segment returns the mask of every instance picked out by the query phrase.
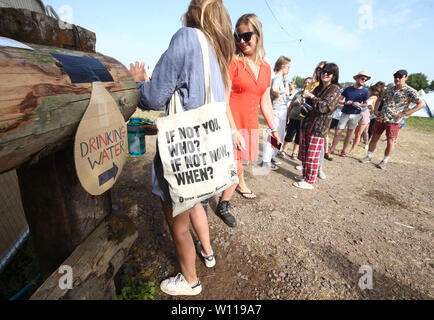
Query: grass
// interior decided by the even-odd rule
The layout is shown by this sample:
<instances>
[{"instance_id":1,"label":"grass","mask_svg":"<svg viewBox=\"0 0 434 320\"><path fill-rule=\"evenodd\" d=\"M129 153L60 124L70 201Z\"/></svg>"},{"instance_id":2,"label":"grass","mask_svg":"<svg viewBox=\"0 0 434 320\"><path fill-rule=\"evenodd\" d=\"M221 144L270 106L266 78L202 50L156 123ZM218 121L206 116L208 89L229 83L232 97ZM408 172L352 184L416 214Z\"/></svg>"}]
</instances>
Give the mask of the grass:
<instances>
[{"instance_id":1,"label":"grass","mask_svg":"<svg viewBox=\"0 0 434 320\"><path fill-rule=\"evenodd\" d=\"M127 278L122 280L122 289L120 294L113 297L113 300L154 300L155 290L155 282L151 281L148 282L140 280L135 280L131 278Z\"/></svg>"},{"instance_id":2,"label":"grass","mask_svg":"<svg viewBox=\"0 0 434 320\"><path fill-rule=\"evenodd\" d=\"M0 275L0 283L2 284L0 287L0 300L8 300L17 293L29 283L34 281L39 272L39 267L37 262L31 237L29 236ZM43 283L40 279L37 283L33 283L34 286L27 291L19 300L27 300L37 287L38 287Z\"/></svg>"},{"instance_id":3,"label":"grass","mask_svg":"<svg viewBox=\"0 0 434 320\"><path fill-rule=\"evenodd\" d=\"M434 119L427 118L411 117L410 118L406 120L406 126L407 126L416 130L419 131L427 133L434 133Z\"/></svg>"}]
</instances>

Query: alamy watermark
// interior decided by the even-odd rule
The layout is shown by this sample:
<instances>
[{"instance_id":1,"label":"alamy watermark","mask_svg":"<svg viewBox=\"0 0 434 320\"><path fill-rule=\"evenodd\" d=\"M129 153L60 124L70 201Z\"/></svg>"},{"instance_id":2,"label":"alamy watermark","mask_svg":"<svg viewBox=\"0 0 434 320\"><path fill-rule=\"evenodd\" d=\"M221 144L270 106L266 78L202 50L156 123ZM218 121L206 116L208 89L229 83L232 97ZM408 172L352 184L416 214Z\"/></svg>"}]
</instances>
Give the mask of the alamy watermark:
<instances>
[{"instance_id":1,"label":"alamy watermark","mask_svg":"<svg viewBox=\"0 0 434 320\"><path fill-rule=\"evenodd\" d=\"M367 265L364 265L359 268L359 274L363 274L363 275L359 280L358 285L361 290L372 290L373 288L373 271L372 267Z\"/></svg>"},{"instance_id":2,"label":"alamy watermark","mask_svg":"<svg viewBox=\"0 0 434 320\"><path fill-rule=\"evenodd\" d=\"M62 290L72 290L73 288L73 272L72 267L67 265L64 265L59 268L59 274L64 274L60 277L59 282L59 288Z\"/></svg>"},{"instance_id":3,"label":"alamy watermark","mask_svg":"<svg viewBox=\"0 0 434 320\"><path fill-rule=\"evenodd\" d=\"M358 14L360 15L359 22L359 27L362 31L363 30L367 29L372 31L374 23L373 12L373 7L371 1L365 0L360 0L359 3L361 4L358 10Z\"/></svg>"},{"instance_id":4,"label":"alamy watermark","mask_svg":"<svg viewBox=\"0 0 434 320\"><path fill-rule=\"evenodd\" d=\"M58 24L61 29L72 29L73 25L73 11L72 7L68 5L64 5L60 6L56 13L56 11L52 6L48 5L47 5L45 11L46 9L46 14L58 20Z\"/></svg>"}]
</instances>

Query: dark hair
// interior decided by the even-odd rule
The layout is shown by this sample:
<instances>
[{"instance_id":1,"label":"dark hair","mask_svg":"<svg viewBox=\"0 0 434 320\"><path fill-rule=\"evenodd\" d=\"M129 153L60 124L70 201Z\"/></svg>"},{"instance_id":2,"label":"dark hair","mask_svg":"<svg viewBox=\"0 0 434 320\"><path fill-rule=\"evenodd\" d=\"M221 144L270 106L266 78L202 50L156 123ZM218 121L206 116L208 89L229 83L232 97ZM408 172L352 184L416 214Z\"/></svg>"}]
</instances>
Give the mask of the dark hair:
<instances>
[{"instance_id":1,"label":"dark hair","mask_svg":"<svg viewBox=\"0 0 434 320\"><path fill-rule=\"evenodd\" d=\"M371 96L382 96L384 89L385 83L381 81L380 81L373 85L369 88L369 89L371 93ZM375 93L377 94L374 94Z\"/></svg>"},{"instance_id":2,"label":"dark hair","mask_svg":"<svg viewBox=\"0 0 434 320\"><path fill-rule=\"evenodd\" d=\"M331 72L333 75L331 82L331 84L338 85L339 87L339 67L334 63L328 63L322 68L324 72L325 71ZM320 80L320 85L314 90L317 92L322 92L320 91L324 88L323 86L322 77Z\"/></svg>"}]
</instances>

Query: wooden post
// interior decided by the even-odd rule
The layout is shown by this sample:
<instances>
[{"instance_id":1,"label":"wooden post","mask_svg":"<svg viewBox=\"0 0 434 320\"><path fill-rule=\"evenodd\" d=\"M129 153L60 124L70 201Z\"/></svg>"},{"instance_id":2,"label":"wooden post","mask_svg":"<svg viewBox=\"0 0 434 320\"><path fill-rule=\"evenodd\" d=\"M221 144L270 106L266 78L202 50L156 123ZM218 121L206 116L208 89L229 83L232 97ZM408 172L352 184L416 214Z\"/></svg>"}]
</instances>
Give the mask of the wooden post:
<instances>
[{"instance_id":1,"label":"wooden post","mask_svg":"<svg viewBox=\"0 0 434 320\"><path fill-rule=\"evenodd\" d=\"M82 187L76 174L73 153L73 144L70 144L67 148L45 157L35 164L22 166L17 170L24 209L34 244L43 277L47 278L73 251L102 221L111 211L111 191L97 197L89 195Z\"/></svg>"},{"instance_id":2,"label":"wooden post","mask_svg":"<svg viewBox=\"0 0 434 320\"><path fill-rule=\"evenodd\" d=\"M64 275L59 273L57 269L34 294L30 300L105 300L112 299L115 293L114 278L121 266L131 247L138 236L137 230L133 222L125 215L111 217L100 225L62 264L71 267L72 273L72 289L63 289L59 286L59 282Z\"/></svg>"}]
</instances>

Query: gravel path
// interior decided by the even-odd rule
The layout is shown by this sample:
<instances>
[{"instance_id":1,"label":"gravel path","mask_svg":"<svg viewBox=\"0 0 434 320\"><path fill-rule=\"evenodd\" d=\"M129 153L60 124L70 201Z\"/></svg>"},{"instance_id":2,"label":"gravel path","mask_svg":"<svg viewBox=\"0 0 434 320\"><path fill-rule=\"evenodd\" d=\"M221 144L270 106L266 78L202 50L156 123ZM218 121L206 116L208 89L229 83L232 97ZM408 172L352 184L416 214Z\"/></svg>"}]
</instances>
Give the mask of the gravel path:
<instances>
[{"instance_id":1,"label":"gravel path","mask_svg":"<svg viewBox=\"0 0 434 320\"><path fill-rule=\"evenodd\" d=\"M246 200L235 194L231 203L239 224L238 228L230 230L213 212L218 199L212 199L209 217L212 244L217 257L217 266L209 271L197 258L197 269L204 288L203 293L194 299L218 300L275 299L434 299L433 213L434 162L433 136L406 127L402 132L395 152L386 170L377 169L373 164L362 165L358 160L367 154L360 146L355 155L343 159L336 155L333 161L323 164L327 179L321 180L314 191L300 190L293 187L296 161L284 160L279 170L265 175L254 174L259 167L255 163L248 167L247 182L259 197L254 201ZM155 137L147 137L147 154L143 157L129 158L119 182L113 190L114 211L129 213L139 228L139 238L131 250L128 260L121 272L129 276L161 281L179 271L170 234L160 208L159 200L150 194L151 178L150 168L155 151ZM372 290L361 290L358 284L363 274L358 272L362 266L369 266L373 272ZM386 142L381 141L374 157L375 164L381 161ZM174 299L158 292L156 299Z\"/></svg>"}]
</instances>

